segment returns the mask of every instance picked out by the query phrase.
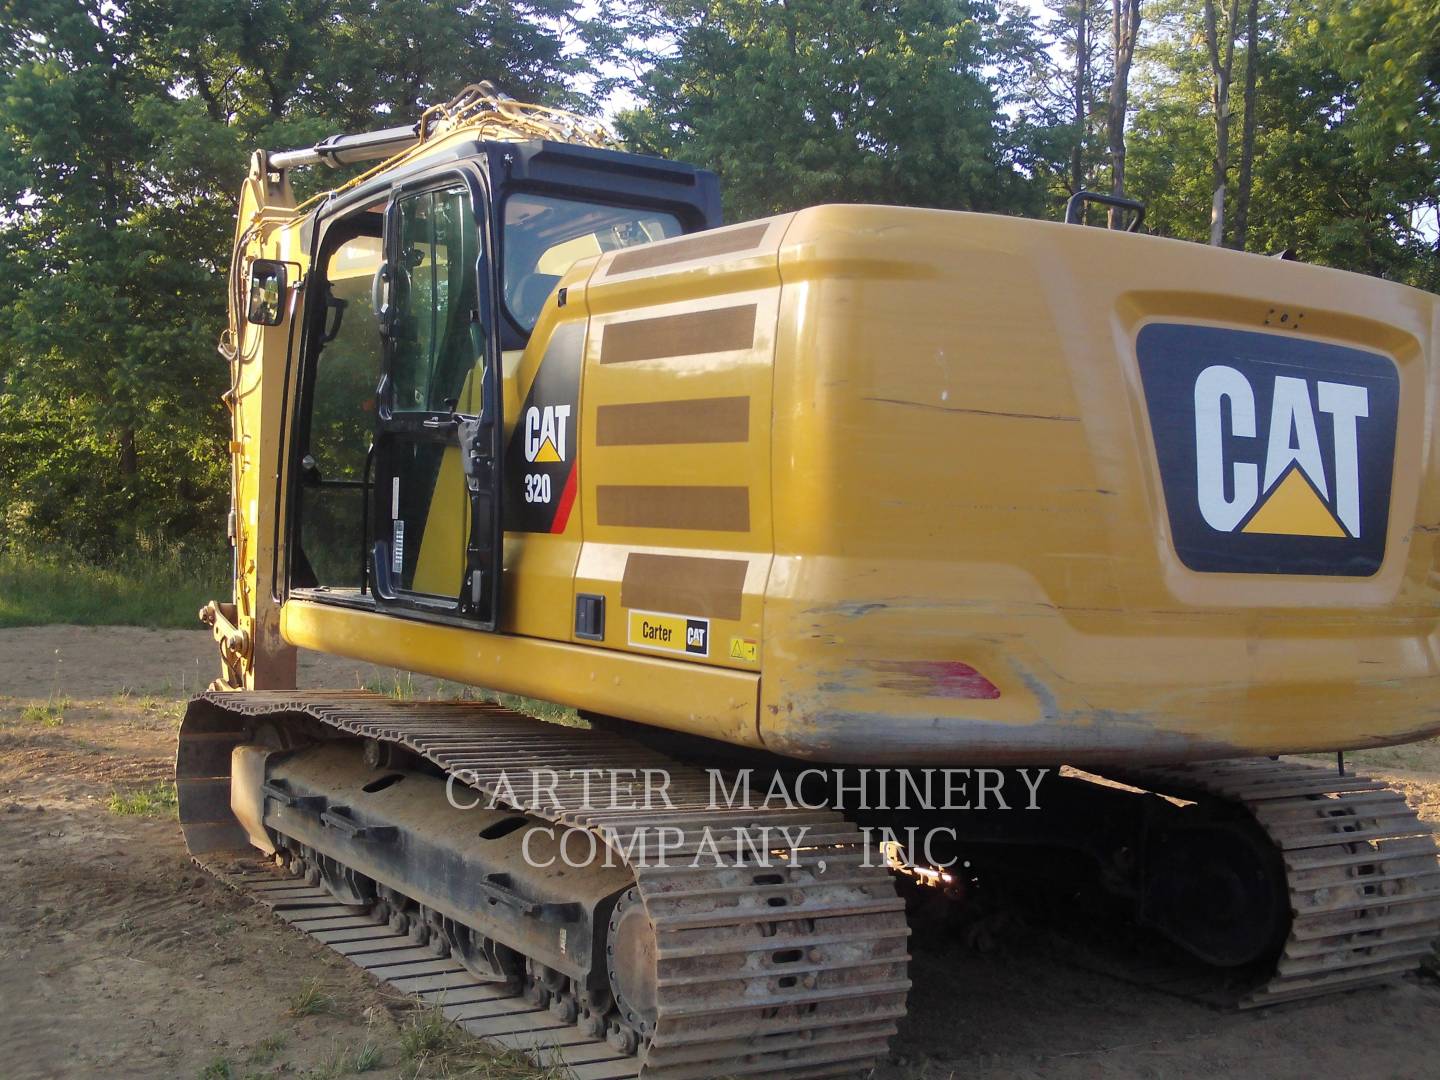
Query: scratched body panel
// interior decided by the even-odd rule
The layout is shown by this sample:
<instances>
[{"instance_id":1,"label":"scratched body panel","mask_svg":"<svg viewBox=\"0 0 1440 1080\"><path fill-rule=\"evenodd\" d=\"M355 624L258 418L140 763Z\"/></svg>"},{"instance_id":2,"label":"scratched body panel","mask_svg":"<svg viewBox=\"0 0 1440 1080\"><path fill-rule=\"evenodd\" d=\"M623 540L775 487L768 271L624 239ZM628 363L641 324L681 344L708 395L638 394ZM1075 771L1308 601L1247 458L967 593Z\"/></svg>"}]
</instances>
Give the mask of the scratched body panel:
<instances>
[{"instance_id":1,"label":"scratched body panel","mask_svg":"<svg viewBox=\"0 0 1440 1080\"><path fill-rule=\"evenodd\" d=\"M782 301L777 345L773 466L777 554L767 593L760 732L767 747L790 755L865 761L1166 760L1370 745L1412 739L1440 728L1436 638L1436 456L1423 428L1435 400L1436 297L1355 275L1151 238L994 217L895 209L824 207L798 213L780 250ZM1143 325L1170 321L1302 336L1390 356L1400 380L1388 546L1380 569L1369 578L1194 572L1176 558L1137 366L1134 341Z\"/></svg>"}]
</instances>

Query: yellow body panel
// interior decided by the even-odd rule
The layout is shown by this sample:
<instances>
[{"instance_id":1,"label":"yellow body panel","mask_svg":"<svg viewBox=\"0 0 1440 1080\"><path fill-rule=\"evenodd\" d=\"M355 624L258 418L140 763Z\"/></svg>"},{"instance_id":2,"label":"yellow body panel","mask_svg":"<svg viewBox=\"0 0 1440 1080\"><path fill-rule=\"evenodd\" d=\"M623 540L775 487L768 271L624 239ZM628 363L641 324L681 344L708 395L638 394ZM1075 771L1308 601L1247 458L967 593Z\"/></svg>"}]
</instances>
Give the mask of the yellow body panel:
<instances>
[{"instance_id":1,"label":"yellow body panel","mask_svg":"<svg viewBox=\"0 0 1440 1080\"><path fill-rule=\"evenodd\" d=\"M565 276L566 304L552 296L524 354L505 358L506 428L512 425L558 333L583 341L574 504L562 532L506 534L503 614L497 634L290 599L283 609L286 641L799 757L884 762L1162 761L1401 742L1440 729L1436 610L1440 486L1434 439L1440 301L1427 294L1355 275L1143 236L991 216L878 207L832 206L583 259ZM1350 347L1390 358L1400 379L1387 545L1371 577L1195 571L1177 555L1135 345L1142 328L1159 323L1253 331ZM464 543L461 503L436 496L431 520L455 519L423 561L434 582L459 581ZM1292 486L1250 532L1320 529L1306 492ZM573 631L578 596L605 598L604 640L580 641ZM259 454L246 447L241 500L266 501ZM261 412L278 426L281 396L266 382ZM283 325L266 333L265 356L283 357Z\"/></svg>"},{"instance_id":2,"label":"yellow body panel","mask_svg":"<svg viewBox=\"0 0 1440 1080\"><path fill-rule=\"evenodd\" d=\"M748 229L756 236L747 254L693 258L666 269L624 270L620 252L596 263L589 290L591 317L581 396L580 503L585 539L576 580L576 592L603 595L609 612L605 647L682 656L693 661L756 671L773 541L770 470L773 364L780 291L776 253L787 219L776 219L757 231L754 224L705 234L710 237ZM686 653L682 642L649 640L631 611L706 621L705 654ZM731 642L748 642L753 648L732 652ZM663 626L663 617L642 622Z\"/></svg>"},{"instance_id":3,"label":"yellow body panel","mask_svg":"<svg viewBox=\"0 0 1440 1080\"><path fill-rule=\"evenodd\" d=\"M1436 645L1437 465L1426 419L1435 413L1437 298L1356 275L1141 236L987 216L835 206L797 214L780 253L784 295L776 361L775 494L777 555L767 596L760 733L773 750L871 760L1159 760L1356 746L1414 738L1440 727ZM1138 329L1161 319L1311 336L1388 353L1398 364L1401 386L1387 554L1373 578L1201 573L1185 568L1173 550L1135 353ZM946 696L967 690L943 664L973 667L1000 691L991 700Z\"/></svg>"},{"instance_id":4,"label":"yellow body panel","mask_svg":"<svg viewBox=\"0 0 1440 1080\"><path fill-rule=\"evenodd\" d=\"M760 745L754 726L759 694L756 675L612 652L581 645L509 634L491 634L445 625L407 620L398 631L394 617L300 600L286 602L281 618L285 638L297 646L371 662L415 670L456 681L491 687L604 713L628 716L639 721L754 748Z\"/></svg>"}]
</instances>

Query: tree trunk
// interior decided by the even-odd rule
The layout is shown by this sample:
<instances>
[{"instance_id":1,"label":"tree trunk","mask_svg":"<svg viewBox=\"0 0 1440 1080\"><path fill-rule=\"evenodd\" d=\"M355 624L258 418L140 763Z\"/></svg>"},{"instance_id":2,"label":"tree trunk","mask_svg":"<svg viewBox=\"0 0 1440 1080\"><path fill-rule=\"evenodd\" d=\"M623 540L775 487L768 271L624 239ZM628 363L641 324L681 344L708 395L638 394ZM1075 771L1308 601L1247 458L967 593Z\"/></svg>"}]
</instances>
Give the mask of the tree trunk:
<instances>
[{"instance_id":1,"label":"tree trunk","mask_svg":"<svg viewBox=\"0 0 1440 1080\"><path fill-rule=\"evenodd\" d=\"M1088 30L1088 0L1079 0L1077 7L1075 47L1076 51L1075 77L1073 87L1073 114L1075 134L1071 155L1070 189L1072 193L1083 189L1085 185L1084 168L1084 146L1088 115L1089 53Z\"/></svg>"},{"instance_id":2,"label":"tree trunk","mask_svg":"<svg viewBox=\"0 0 1440 1080\"><path fill-rule=\"evenodd\" d=\"M1238 250L1246 250L1248 241L1248 220L1253 178L1253 166L1256 132L1257 83L1259 63L1258 0L1249 0L1246 31L1246 67L1243 100L1244 112L1241 151L1234 217L1232 243Z\"/></svg>"},{"instance_id":3,"label":"tree trunk","mask_svg":"<svg viewBox=\"0 0 1440 1080\"><path fill-rule=\"evenodd\" d=\"M1214 186L1210 216L1210 234L1209 243L1213 246L1223 246L1223 240L1225 213L1226 183L1224 178L1225 162L1218 160L1214 171L1219 174Z\"/></svg>"},{"instance_id":4,"label":"tree trunk","mask_svg":"<svg viewBox=\"0 0 1440 1080\"><path fill-rule=\"evenodd\" d=\"M1229 158L1230 88L1233 63L1239 0L1230 0L1225 26L1220 26L1214 0L1205 0L1203 10L1206 42L1212 74L1212 102L1216 135L1216 147L1212 170L1213 190L1210 224L1210 244L1221 247L1224 241L1225 205ZM1222 28L1226 40L1222 51L1220 40Z\"/></svg>"},{"instance_id":5,"label":"tree trunk","mask_svg":"<svg viewBox=\"0 0 1440 1080\"><path fill-rule=\"evenodd\" d=\"M1128 80L1141 18L1141 0L1112 0L1112 27L1113 69L1107 120L1107 139L1111 162L1112 178L1112 195L1124 196L1126 154L1125 137L1125 125L1128 106ZM1111 209L1108 224L1113 228L1117 225L1117 210Z\"/></svg>"},{"instance_id":6,"label":"tree trunk","mask_svg":"<svg viewBox=\"0 0 1440 1080\"><path fill-rule=\"evenodd\" d=\"M138 455L136 443L136 433L133 428L127 426L120 431L119 457L118 464L120 475L125 478L127 482L138 473Z\"/></svg>"}]
</instances>

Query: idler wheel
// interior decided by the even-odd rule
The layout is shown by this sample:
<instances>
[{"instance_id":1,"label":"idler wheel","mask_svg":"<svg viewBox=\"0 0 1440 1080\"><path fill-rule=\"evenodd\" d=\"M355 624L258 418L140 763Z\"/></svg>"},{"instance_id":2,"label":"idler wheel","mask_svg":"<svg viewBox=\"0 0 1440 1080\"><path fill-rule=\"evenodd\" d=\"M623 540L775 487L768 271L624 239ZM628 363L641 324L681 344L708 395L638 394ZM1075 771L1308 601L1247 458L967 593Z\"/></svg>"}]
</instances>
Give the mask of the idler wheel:
<instances>
[{"instance_id":1,"label":"idler wheel","mask_svg":"<svg viewBox=\"0 0 1440 1080\"><path fill-rule=\"evenodd\" d=\"M621 1017L636 1031L647 1036L653 1032L656 1020L657 990L657 948L654 928L636 889L631 887L618 901L609 919L606 949L610 985Z\"/></svg>"}]
</instances>

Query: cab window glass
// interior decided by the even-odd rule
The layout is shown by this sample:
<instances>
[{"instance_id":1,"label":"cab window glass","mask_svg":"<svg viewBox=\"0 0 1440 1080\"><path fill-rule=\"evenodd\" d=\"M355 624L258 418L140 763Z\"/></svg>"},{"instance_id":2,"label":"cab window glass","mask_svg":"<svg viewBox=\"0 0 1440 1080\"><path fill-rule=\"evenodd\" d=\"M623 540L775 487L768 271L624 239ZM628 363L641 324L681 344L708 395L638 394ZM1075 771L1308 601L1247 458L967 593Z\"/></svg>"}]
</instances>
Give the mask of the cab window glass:
<instances>
[{"instance_id":1,"label":"cab window glass","mask_svg":"<svg viewBox=\"0 0 1440 1080\"><path fill-rule=\"evenodd\" d=\"M484 336L480 324L476 275L479 238L467 187L459 186L406 197L398 205L399 233L391 369L394 409L399 412L450 412L459 409L473 370L481 358Z\"/></svg>"},{"instance_id":2,"label":"cab window glass","mask_svg":"<svg viewBox=\"0 0 1440 1080\"><path fill-rule=\"evenodd\" d=\"M375 429L375 393L381 370L382 346L372 302L373 281L382 261L383 202L346 216L330 228L321 260L323 299L319 340L307 374L308 414L295 470L298 478L298 542L293 553L292 584L300 588L359 589L365 540L364 524L366 463Z\"/></svg>"},{"instance_id":3,"label":"cab window glass","mask_svg":"<svg viewBox=\"0 0 1440 1080\"><path fill-rule=\"evenodd\" d=\"M380 341L371 304L372 281L382 259L379 215L373 213L375 234L356 236L339 245L326 264L331 339L323 348L318 359L312 408L309 450L328 479L360 480L374 428L374 392L380 369Z\"/></svg>"},{"instance_id":4,"label":"cab window glass","mask_svg":"<svg viewBox=\"0 0 1440 1080\"><path fill-rule=\"evenodd\" d=\"M533 327L550 293L576 260L621 248L681 235L682 228L676 216L666 213L525 193L512 194L505 202L503 243L504 259L503 289L506 306L513 319L527 334Z\"/></svg>"}]
</instances>

